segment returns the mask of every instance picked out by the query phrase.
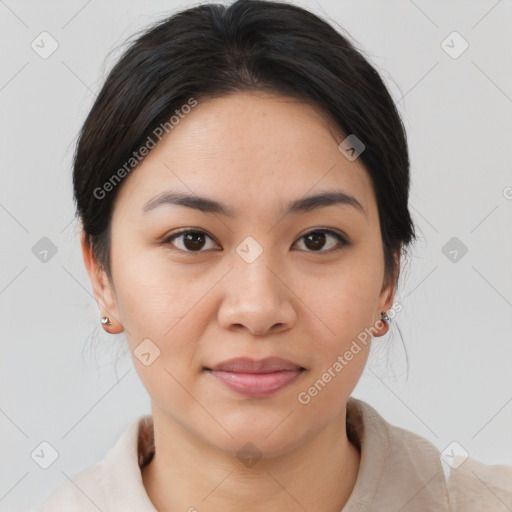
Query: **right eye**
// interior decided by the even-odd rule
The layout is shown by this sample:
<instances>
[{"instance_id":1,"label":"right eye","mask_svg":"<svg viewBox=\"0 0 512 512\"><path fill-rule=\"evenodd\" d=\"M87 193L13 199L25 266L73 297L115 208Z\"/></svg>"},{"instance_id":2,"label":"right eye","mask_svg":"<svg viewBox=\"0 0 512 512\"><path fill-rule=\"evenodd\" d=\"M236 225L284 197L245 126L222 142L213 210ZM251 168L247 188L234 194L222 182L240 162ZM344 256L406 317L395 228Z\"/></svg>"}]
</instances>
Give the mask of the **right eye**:
<instances>
[{"instance_id":1,"label":"right eye","mask_svg":"<svg viewBox=\"0 0 512 512\"><path fill-rule=\"evenodd\" d=\"M205 252L201 250L204 247L206 239L214 240L206 232L199 230L189 230L183 230L173 234L163 241L164 244L169 244L174 246L176 244L173 243L175 239L181 240L182 248L178 247L177 250L190 253Z\"/></svg>"}]
</instances>

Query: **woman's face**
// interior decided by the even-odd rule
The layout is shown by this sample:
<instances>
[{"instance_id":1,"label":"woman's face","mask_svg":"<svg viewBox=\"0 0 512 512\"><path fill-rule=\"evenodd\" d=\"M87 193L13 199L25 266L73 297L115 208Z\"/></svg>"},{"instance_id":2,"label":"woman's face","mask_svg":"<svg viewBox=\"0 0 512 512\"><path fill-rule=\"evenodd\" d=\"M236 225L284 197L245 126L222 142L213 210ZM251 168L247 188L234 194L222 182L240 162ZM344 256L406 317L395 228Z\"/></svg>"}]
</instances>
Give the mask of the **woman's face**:
<instances>
[{"instance_id":1,"label":"woman's face","mask_svg":"<svg viewBox=\"0 0 512 512\"><path fill-rule=\"evenodd\" d=\"M338 148L341 139L315 108L290 98L259 94L239 93L197 104L126 179L116 200L112 221L111 255L113 290L104 278L99 281L88 265L98 301L113 320L112 332L125 330L136 369L152 400L153 413L210 445L235 454L247 440L269 456L284 453L314 437L345 409L345 404L363 370L370 346L359 343L360 349L339 371L333 369L361 333L374 325L393 300L393 286L384 287L384 261L377 206L370 179L359 158L351 162ZM277 355L305 370L280 374L294 379L278 391L260 388L245 392L235 390L207 369L237 356L259 360ZM152 200L165 193L201 197L225 205L226 213L212 207L202 209ZM347 194L357 200L314 207L289 209L289 205L324 192ZM324 374L324 384L316 394L307 392ZM170 236L186 230L197 233L182 234L169 241Z\"/></svg>"}]
</instances>

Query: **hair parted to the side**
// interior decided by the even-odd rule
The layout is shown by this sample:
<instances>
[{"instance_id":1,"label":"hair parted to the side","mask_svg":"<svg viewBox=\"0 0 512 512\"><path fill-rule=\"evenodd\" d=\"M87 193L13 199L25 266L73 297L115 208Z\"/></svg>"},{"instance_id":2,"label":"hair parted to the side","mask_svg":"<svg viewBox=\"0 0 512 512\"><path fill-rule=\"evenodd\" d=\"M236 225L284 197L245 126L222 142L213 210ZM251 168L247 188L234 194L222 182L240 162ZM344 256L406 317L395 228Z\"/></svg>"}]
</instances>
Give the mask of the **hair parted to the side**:
<instances>
[{"instance_id":1,"label":"hair parted to the side","mask_svg":"<svg viewBox=\"0 0 512 512\"><path fill-rule=\"evenodd\" d=\"M74 157L73 182L76 213L95 256L111 280L110 229L114 202L124 182L105 188L115 174L129 180L126 164L155 131L193 98L198 101L244 91L261 91L295 97L314 105L346 136L353 134L365 144L365 150L359 157L370 176L376 196L382 237L386 280L400 273L395 260L416 237L408 207L409 185L409 159L405 129L391 97L377 71L350 42L327 22L303 8L286 3L261 0L237 0L232 5L204 4L178 12L147 29L133 41L111 70L80 132Z\"/></svg>"}]
</instances>

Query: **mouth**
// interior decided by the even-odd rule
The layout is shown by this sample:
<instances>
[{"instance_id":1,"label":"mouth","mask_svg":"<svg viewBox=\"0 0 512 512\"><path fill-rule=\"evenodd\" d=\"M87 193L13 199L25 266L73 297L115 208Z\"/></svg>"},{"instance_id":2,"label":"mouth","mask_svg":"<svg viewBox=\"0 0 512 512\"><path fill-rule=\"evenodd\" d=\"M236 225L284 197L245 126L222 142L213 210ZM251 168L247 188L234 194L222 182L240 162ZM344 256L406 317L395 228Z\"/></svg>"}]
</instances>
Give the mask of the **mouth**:
<instances>
[{"instance_id":1,"label":"mouth","mask_svg":"<svg viewBox=\"0 0 512 512\"><path fill-rule=\"evenodd\" d=\"M263 398L274 394L288 386L297 380L306 370L305 368L282 358L273 357L257 361L247 358L236 358L214 366L212 368L204 367L205 371L210 374L219 382L228 388L240 394L253 398Z\"/></svg>"}]
</instances>

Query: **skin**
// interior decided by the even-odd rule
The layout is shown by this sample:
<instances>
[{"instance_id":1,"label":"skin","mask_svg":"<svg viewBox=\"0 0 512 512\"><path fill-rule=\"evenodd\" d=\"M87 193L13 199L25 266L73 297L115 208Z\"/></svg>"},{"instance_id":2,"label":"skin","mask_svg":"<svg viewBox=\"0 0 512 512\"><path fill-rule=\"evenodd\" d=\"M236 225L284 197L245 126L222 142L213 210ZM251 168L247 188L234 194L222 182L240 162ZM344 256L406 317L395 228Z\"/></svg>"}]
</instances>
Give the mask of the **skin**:
<instances>
[{"instance_id":1,"label":"skin","mask_svg":"<svg viewBox=\"0 0 512 512\"><path fill-rule=\"evenodd\" d=\"M124 181L112 212L111 283L82 237L83 258L102 314L111 317L110 334L125 331L136 370L151 398L157 454L142 471L143 484L157 510L242 511L260 512L318 510L338 512L348 500L357 476L361 456L346 434L346 402L362 373L369 353L370 342L306 405L299 403L297 394L308 390L366 328L371 328L393 303L395 276L386 279L377 205L371 181L359 158L350 162L337 147L344 137L318 108L292 98L262 93L239 93L203 102L191 110ZM248 398L229 389L203 369L238 355L261 359L278 355L307 369L292 384L267 398ZM166 189L191 193L220 200L236 210L233 218L169 204L142 214L142 205ZM304 213L283 215L279 212L289 201L333 188L347 193L359 200L365 212L346 205L333 205ZM147 367L132 353L144 339L151 339L161 354ZM303 236L325 226L341 233L351 244L345 246L327 233L324 244L308 242ZM250 265L235 250L250 235L264 250ZM186 227L205 231L204 243L187 244L183 236L164 244L165 238ZM236 454L247 441L255 445L263 457L252 467L245 467ZM387 332L384 326L375 336Z\"/></svg>"}]
</instances>

